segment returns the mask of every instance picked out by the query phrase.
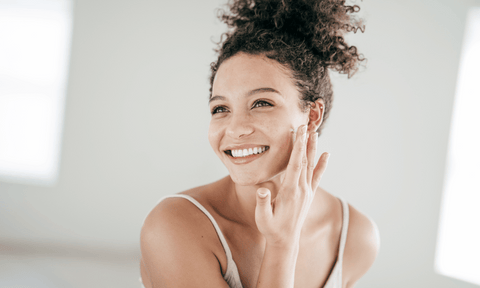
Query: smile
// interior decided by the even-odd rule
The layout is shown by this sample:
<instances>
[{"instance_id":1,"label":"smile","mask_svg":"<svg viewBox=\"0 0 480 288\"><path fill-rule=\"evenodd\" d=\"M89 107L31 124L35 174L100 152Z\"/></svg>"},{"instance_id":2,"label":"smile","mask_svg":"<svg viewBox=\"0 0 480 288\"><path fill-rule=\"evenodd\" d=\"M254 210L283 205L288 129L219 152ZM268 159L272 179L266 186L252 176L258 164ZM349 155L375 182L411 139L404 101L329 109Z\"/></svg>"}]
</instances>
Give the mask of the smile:
<instances>
[{"instance_id":1,"label":"smile","mask_svg":"<svg viewBox=\"0 0 480 288\"><path fill-rule=\"evenodd\" d=\"M224 152L232 163L236 165L241 165L249 163L261 157L266 153L268 152L269 148L269 146L259 146L255 147L246 149L239 149L225 150Z\"/></svg>"},{"instance_id":2,"label":"smile","mask_svg":"<svg viewBox=\"0 0 480 288\"><path fill-rule=\"evenodd\" d=\"M261 154L268 150L269 148L269 146L258 146L260 147L256 147L247 149L229 150L225 150L224 152L228 155L234 158L241 158L246 157L257 154Z\"/></svg>"}]
</instances>

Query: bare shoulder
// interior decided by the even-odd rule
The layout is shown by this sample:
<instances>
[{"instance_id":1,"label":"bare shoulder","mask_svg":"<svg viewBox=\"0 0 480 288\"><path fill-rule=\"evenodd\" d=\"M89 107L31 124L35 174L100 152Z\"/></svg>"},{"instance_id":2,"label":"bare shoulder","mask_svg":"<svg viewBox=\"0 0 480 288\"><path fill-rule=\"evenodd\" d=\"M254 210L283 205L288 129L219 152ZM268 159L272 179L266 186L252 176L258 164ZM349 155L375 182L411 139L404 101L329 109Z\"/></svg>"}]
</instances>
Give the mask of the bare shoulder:
<instances>
[{"instance_id":1,"label":"bare shoulder","mask_svg":"<svg viewBox=\"0 0 480 288\"><path fill-rule=\"evenodd\" d=\"M356 209L356 208L349 204L349 224L344 254L343 267L346 283L343 287L353 287L358 280L368 271L374 262L378 253L380 245L380 238L377 226L373 220Z\"/></svg>"},{"instance_id":2,"label":"bare shoulder","mask_svg":"<svg viewBox=\"0 0 480 288\"><path fill-rule=\"evenodd\" d=\"M219 262L213 251L215 236L215 232L204 213L189 201L179 197L165 198L153 208L145 220L141 230L140 240L142 257L141 266L142 281L146 288L155 287L228 287L222 276Z\"/></svg>"}]
</instances>

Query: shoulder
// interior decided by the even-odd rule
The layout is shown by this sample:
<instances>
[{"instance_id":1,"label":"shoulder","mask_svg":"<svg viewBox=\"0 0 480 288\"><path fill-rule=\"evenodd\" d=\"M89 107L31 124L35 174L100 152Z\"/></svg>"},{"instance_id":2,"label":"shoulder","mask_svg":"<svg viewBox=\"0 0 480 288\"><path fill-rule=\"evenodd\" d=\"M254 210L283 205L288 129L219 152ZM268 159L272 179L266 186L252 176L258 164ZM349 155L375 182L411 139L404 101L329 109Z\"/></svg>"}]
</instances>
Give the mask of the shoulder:
<instances>
[{"instance_id":1,"label":"shoulder","mask_svg":"<svg viewBox=\"0 0 480 288\"><path fill-rule=\"evenodd\" d=\"M194 222L198 221L198 214L202 213L199 209L195 207L193 203L182 197L168 197L159 202L151 211L145 219L141 232L141 235L150 236L156 236L152 234L161 232L165 229L175 228L177 225L181 225L182 227L189 226L188 228L195 228ZM181 231L191 233L195 233L196 229L183 229L180 231L176 231L178 229L173 229L174 231L169 231L167 232L181 233ZM162 234L157 236L167 236Z\"/></svg>"},{"instance_id":2,"label":"shoulder","mask_svg":"<svg viewBox=\"0 0 480 288\"><path fill-rule=\"evenodd\" d=\"M346 243L344 253L343 268L346 281L346 285L343 287L352 287L370 268L373 264L377 256L380 246L380 238L377 226L373 220L349 204L349 224Z\"/></svg>"},{"instance_id":3,"label":"shoulder","mask_svg":"<svg viewBox=\"0 0 480 288\"><path fill-rule=\"evenodd\" d=\"M207 216L202 210L189 200L182 197L168 197L161 200L151 211L146 217L141 230L141 240L148 241L152 239L156 241L160 239L165 240L169 240L169 238L181 239L187 236L190 238L204 238L212 226ZM185 195L189 196L198 202L202 205L203 200L197 196L201 189L195 188L190 190L175 194L179 196Z\"/></svg>"},{"instance_id":4,"label":"shoulder","mask_svg":"<svg viewBox=\"0 0 480 288\"><path fill-rule=\"evenodd\" d=\"M202 217L203 212L196 207L189 200L179 197L165 198L155 206L146 218L141 229L140 240L142 251L142 259L145 253L146 258L156 252L161 251L162 257L166 257L170 251L179 250L177 251L197 250L201 250L207 247L203 242L205 230L202 230L202 226L205 226L205 221ZM175 249L181 247L183 249ZM168 247L168 249L163 248Z\"/></svg>"},{"instance_id":5,"label":"shoulder","mask_svg":"<svg viewBox=\"0 0 480 288\"><path fill-rule=\"evenodd\" d=\"M212 183L203 186L197 187L175 194L181 197L168 197L161 200L146 217L141 230L141 235L147 242L149 238L170 237L178 238L178 236L189 236L204 237L213 233L213 238L218 239L216 233L208 216L198 207L188 199L184 199L183 195L192 198L208 211L211 203L210 202L212 188L210 187L216 183Z\"/></svg>"},{"instance_id":6,"label":"shoulder","mask_svg":"<svg viewBox=\"0 0 480 288\"><path fill-rule=\"evenodd\" d=\"M224 281L221 274L221 269L218 259L213 252L217 240L215 232L210 222L204 213L188 200L180 197L165 198L155 206L146 218L142 227L140 235L142 262L142 279L146 288L157 286L159 282L168 287L173 284L179 287L206 287L207 284L224 288ZM186 272L192 277L184 277ZM199 267L198 262L203 263ZM150 281L143 278L147 277Z\"/></svg>"}]
</instances>

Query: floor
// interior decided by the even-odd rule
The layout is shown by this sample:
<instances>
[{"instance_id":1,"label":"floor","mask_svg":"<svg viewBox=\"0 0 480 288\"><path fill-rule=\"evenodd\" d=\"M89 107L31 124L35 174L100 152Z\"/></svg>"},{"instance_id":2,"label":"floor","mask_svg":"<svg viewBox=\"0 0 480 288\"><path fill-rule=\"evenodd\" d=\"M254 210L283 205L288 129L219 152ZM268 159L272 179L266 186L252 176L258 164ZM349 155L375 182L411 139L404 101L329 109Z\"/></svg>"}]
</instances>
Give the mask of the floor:
<instances>
[{"instance_id":1,"label":"floor","mask_svg":"<svg viewBox=\"0 0 480 288\"><path fill-rule=\"evenodd\" d=\"M139 280L139 258L136 252L124 252L116 253L106 249L92 249L54 245L24 245L0 243L0 288L73 288L86 287L90 288L125 287L141 287Z\"/></svg>"}]
</instances>

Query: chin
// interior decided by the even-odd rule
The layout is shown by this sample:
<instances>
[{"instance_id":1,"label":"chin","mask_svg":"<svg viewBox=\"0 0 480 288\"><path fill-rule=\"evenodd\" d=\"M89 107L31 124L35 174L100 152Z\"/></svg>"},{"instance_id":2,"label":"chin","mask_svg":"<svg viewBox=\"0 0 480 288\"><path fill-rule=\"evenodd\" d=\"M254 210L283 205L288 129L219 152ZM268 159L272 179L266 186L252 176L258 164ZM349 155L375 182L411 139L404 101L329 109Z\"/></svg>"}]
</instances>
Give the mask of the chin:
<instances>
[{"instance_id":1,"label":"chin","mask_svg":"<svg viewBox=\"0 0 480 288\"><path fill-rule=\"evenodd\" d=\"M272 175L263 175L256 173L258 174L250 175L240 175L237 173L230 173L230 176L233 182L238 185L243 186L253 186L261 184L267 182L272 181L278 177L282 175L285 170L283 170L278 173L276 173Z\"/></svg>"},{"instance_id":2,"label":"chin","mask_svg":"<svg viewBox=\"0 0 480 288\"><path fill-rule=\"evenodd\" d=\"M238 185L243 186L253 186L263 182L258 179L258 176L254 177L250 175L240 175L232 174L231 172L230 176L233 182Z\"/></svg>"}]
</instances>

